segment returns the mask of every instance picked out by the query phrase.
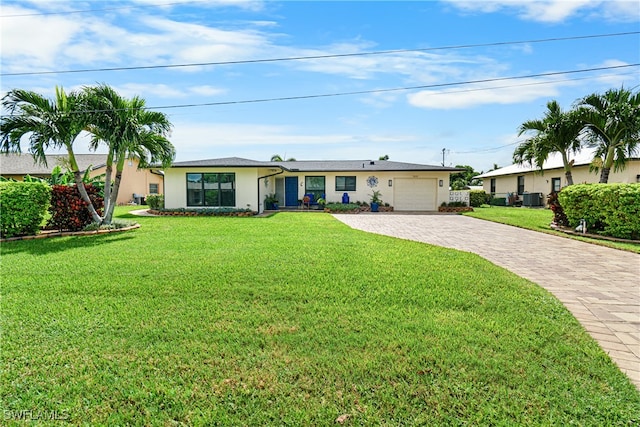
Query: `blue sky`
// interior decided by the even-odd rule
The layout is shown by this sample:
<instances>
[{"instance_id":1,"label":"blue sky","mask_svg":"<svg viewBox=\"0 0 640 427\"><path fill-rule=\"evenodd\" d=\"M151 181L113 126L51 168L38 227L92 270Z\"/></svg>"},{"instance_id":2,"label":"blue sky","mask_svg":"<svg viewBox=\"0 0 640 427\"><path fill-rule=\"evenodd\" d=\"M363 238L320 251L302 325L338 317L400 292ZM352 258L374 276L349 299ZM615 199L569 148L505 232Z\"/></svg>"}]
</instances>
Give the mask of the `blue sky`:
<instances>
[{"instance_id":1,"label":"blue sky","mask_svg":"<svg viewBox=\"0 0 640 427\"><path fill-rule=\"evenodd\" d=\"M70 90L97 83L108 83L124 95L145 97L148 106L166 112L174 125L171 137L179 161L234 156L267 161L274 153L300 160L373 159L389 154L391 160L428 164L441 164L445 148L445 165L470 165L479 171L509 164L518 140L517 128L523 121L543 117L546 103L554 98L567 110L577 98L623 85L630 88L640 85L640 67L610 68L597 71L539 76L543 74L640 64L640 1L551 1L413 1L409 2L217 1L159 0L137 1L2 1L0 6L2 94L13 88L30 89L51 97L57 84ZM250 61L283 58L372 53L396 50L392 53L264 62ZM32 74L38 72L157 66L151 69ZM629 35L538 42L534 40L571 38L636 31ZM244 63L174 67L165 66L244 61ZM523 76L533 77L478 83L472 81ZM311 98L261 102L266 99L307 97ZM80 140L76 152L87 152L86 145ZM313 97L356 92L360 94ZM406 88L410 90L374 91Z\"/></svg>"}]
</instances>

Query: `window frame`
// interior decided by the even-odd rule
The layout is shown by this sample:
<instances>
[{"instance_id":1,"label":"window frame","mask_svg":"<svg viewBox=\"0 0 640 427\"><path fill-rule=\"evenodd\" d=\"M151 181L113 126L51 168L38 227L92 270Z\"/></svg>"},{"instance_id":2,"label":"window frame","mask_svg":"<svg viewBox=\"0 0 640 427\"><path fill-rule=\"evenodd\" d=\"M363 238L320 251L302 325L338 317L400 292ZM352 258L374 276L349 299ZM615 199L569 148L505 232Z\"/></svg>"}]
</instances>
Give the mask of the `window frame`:
<instances>
[{"instance_id":1,"label":"window frame","mask_svg":"<svg viewBox=\"0 0 640 427\"><path fill-rule=\"evenodd\" d=\"M149 183L149 194L159 194L159 184L157 183ZM155 187L155 191L151 188Z\"/></svg>"},{"instance_id":2,"label":"window frame","mask_svg":"<svg viewBox=\"0 0 640 427\"><path fill-rule=\"evenodd\" d=\"M523 175L521 175L517 177L517 194L520 195L524 194L525 186L525 176Z\"/></svg>"},{"instance_id":3,"label":"window frame","mask_svg":"<svg viewBox=\"0 0 640 427\"><path fill-rule=\"evenodd\" d=\"M228 207L236 207L236 174L232 172L188 172L186 175L186 207L192 207L215 208ZM195 181L190 181L190 175L192 179L197 175L201 176ZM231 184L231 188L224 188L226 184ZM199 185L193 185L190 189L190 182ZM192 202L198 198L197 204Z\"/></svg>"},{"instance_id":4,"label":"window frame","mask_svg":"<svg viewBox=\"0 0 640 427\"><path fill-rule=\"evenodd\" d=\"M491 194L495 194L496 192L496 178L491 178L490 181L490 192Z\"/></svg>"},{"instance_id":5,"label":"window frame","mask_svg":"<svg viewBox=\"0 0 640 427\"><path fill-rule=\"evenodd\" d=\"M551 192L558 192L560 191L562 187L561 178L557 177L553 178L551 178ZM557 190L556 187L556 182L557 184Z\"/></svg>"},{"instance_id":6,"label":"window frame","mask_svg":"<svg viewBox=\"0 0 640 427\"><path fill-rule=\"evenodd\" d=\"M314 196L313 202L317 202L318 198L323 197L326 193L326 176L320 175L309 175L304 177L305 179L305 189L304 194L312 193ZM309 188L309 178L322 178L323 186L322 190L314 188Z\"/></svg>"},{"instance_id":7,"label":"window frame","mask_svg":"<svg viewBox=\"0 0 640 427\"><path fill-rule=\"evenodd\" d=\"M335 192L341 192L356 191L357 185L357 176L353 175L354 176L350 176L340 175L335 177ZM344 180L343 181L342 187L340 187L338 181L340 179ZM349 185L348 179L353 181L352 185Z\"/></svg>"}]
</instances>

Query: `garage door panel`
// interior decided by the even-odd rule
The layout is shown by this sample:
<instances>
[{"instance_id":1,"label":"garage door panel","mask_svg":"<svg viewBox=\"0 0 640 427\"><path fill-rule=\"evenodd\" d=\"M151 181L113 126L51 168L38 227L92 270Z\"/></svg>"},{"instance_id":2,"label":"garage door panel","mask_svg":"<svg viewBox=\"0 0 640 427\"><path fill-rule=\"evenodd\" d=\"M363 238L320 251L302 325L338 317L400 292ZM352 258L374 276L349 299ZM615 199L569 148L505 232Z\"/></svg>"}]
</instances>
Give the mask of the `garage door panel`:
<instances>
[{"instance_id":1,"label":"garage door panel","mask_svg":"<svg viewBox=\"0 0 640 427\"><path fill-rule=\"evenodd\" d=\"M394 203L394 209L400 211L436 211L436 205L437 184L436 179L426 178L396 178L394 194L395 198Z\"/></svg>"}]
</instances>

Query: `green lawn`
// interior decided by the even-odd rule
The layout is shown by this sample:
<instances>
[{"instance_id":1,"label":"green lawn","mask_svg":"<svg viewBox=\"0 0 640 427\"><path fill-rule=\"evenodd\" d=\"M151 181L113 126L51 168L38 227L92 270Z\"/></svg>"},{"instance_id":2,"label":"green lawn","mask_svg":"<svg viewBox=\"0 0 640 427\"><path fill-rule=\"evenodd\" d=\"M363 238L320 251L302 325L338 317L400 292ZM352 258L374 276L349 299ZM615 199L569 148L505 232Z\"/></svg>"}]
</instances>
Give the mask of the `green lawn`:
<instances>
[{"instance_id":1,"label":"green lawn","mask_svg":"<svg viewBox=\"0 0 640 427\"><path fill-rule=\"evenodd\" d=\"M2 243L2 331L0 393L5 425L20 416L58 416L75 425L335 425L337 417L345 416L344 425L636 425L640 420L640 394L556 298L539 287L472 254L352 230L327 214L282 213L266 218L137 218L143 227L131 232ZM121 208L120 217L129 219Z\"/></svg>"},{"instance_id":2,"label":"green lawn","mask_svg":"<svg viewBox=\"0 0 640 427\"><path fill-rule=\"evenodd\" d=\"M640 244L627 242L618 242L571 235L550 229L550 224L553 219L553 214L551 210L547 209L493 206L489 207L474 208L473 212L463 213L465 215L477 218L501 223L541 232L552 234L600 245L633 252L640 253Z\"/></svg>"}]
</instances>

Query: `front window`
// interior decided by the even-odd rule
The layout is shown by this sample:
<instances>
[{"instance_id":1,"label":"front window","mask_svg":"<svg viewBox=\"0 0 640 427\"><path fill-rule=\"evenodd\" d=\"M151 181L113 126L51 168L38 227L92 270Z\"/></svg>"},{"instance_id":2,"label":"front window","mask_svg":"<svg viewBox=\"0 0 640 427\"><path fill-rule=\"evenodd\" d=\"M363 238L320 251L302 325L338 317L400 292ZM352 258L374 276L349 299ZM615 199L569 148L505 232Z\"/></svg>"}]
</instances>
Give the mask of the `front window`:
<instances>
[{"instance_id":1,"label":"front window","mask_svg":"<svg viewBox=\"0 0 640 427\"><path fill-rule=\"evenodd\" d=\"M517 179L517 192L520 196L521 195L524 193L525 189L525 177L523 176L518 176Z\"/></svg>"},{"instance_id":2,"label":"front window","mask_svg":"<svg viewBox=\"0 0 640 427\"><path fill-rule=\"evenodd\" d=\"M490 193L495 194L496 190L496 179L494 178L493 177L490 181Z\"/></svg>"},{"instance_id":3,"label":"front window","mask_svg":"<svg viewBox=\"0 0 640 427\"><path fill-rule=\"evenodd\" d=\"M235 207L235 174L231 173L187 173L187 206L226 207Z\"/></svg>"},{"instance_id":4,"label":"front window","mask_svg":"<svg viewBox=\"0 0 640 427\"><path fill-rule=\"evenodd\" d=\"M305 195L310 193L314 195L313 200L316 201L325 195L325 176L305 176Z\"/></svg>"},{"instance_id":5,"label":"front window","mask_svg":"<svg viewBox=\"0 0 640 427\"><path fill-rule=\"evenodd\" d=\"M335 189L337 192L342 191L356 191L356 176L336 176L335 183Z\"/></svg>"},{"instance_id":6,"label":"front window","mask_svg":"<svg viewBox=\"0 0 640 427\"><path fill-rule=\"evenodd\" d=\"M561 178L552 178L552 187L551 191L554 192L559 192L561 189Z\"/></svg>"},{"instance_id":7,"label":"front window","mask_svg":"<svg viewBox=\"0 0 640 427\"><path fill-rule=\"evenodd\" d=\"M150 183L149 186L149 194L158 194L159 192L159 184L155 183Z\"/></svg>"}]
</instances>

